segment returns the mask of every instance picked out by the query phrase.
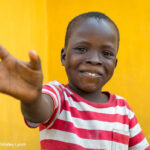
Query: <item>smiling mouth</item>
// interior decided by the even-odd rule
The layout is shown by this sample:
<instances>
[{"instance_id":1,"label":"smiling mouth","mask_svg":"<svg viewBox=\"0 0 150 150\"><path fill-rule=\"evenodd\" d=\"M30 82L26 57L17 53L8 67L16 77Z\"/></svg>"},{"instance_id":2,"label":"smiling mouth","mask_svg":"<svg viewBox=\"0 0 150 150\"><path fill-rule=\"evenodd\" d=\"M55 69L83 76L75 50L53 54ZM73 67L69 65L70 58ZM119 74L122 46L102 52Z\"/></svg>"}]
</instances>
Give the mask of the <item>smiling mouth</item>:
<instances>
[{"instance_id":1,"label":"smiling mouth","mask_svg":"<svg viewBox=\"0 0 150 150\"><path fill-rule=\"evenodd\" d=\"M86 73L90 76L94 77L99 75L97 73L85 72Z\"/></svg>"},{"instance_id":2,"label":"smiling mouth","mask_svg":"<svg viewBox=\"0 0 150 150\"><path fill-rule=\"evenodd\" d=\"M101 74L94 72L85 71L81 71L81 72L84 76L92 78L90 77L94 78L97 78L102 77L102 74Z\"/></svg>"}]
</instances>

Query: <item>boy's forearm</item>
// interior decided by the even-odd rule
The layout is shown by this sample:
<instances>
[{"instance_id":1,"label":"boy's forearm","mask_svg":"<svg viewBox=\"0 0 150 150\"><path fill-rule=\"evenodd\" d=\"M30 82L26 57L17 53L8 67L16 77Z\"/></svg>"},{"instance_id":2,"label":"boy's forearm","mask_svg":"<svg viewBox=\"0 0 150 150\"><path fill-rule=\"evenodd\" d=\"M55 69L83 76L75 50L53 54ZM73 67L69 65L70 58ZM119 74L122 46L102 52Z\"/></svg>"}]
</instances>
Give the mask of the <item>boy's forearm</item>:
<instances>
[{"instance_id":1,"label":"boy's forearm","mask_svg":"<svg viewBox=\"0 0 150 150\"><path fill-rule=\"evenodd\" d=\"M21 102L21 107L22 113L25 119L31 122L38 123L42 123L49 119L53 112L53 102L51 98L47 95L43 94L41 94L41 96L36 100L31 103L27 103Z\"/></svg>"}]
</instances>

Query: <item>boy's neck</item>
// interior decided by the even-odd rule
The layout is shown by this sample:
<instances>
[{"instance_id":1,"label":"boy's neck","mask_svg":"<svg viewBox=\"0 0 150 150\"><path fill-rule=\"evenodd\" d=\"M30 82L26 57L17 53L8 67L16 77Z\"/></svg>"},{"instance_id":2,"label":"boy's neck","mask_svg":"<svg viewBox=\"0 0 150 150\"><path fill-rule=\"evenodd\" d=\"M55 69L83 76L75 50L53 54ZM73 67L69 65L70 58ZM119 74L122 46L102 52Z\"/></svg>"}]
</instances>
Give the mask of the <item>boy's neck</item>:
<instances>
[{"instance_id":1,"label":"boy's neck","mask_svg":"<svg viewBox=\"0 0 150 150\"><path fill-rule=\"evenodd\" d=\"M69 83L69 87L76 93L83 98L89 101L99 103L104 103L108 102L109 98L109 95L102 93L101 90L99 90L92 92L88 92L82 91L74 87L70 84Z\"/></svg>"}]
</instances>

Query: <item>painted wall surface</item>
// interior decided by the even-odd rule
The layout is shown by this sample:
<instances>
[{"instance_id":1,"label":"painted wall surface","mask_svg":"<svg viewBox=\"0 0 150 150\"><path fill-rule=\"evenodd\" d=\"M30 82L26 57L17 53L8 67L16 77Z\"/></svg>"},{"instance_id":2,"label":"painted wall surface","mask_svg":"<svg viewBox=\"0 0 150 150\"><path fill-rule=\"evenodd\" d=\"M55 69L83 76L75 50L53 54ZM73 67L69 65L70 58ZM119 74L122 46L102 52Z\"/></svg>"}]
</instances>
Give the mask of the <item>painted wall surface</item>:
<instances>
[{"instance_id":1,"label":"painted wall surface","mask_svg":"<svg viewBox=\"0 0 150 150\"><path fill-rule=\"evenodd\" d=\"M47 20L46 15L47 17L46 6L45 1L41 0L0 0L0 44L7 48L11 54L21 60L28 61L28 52L30 49L34 49L38 52L41 57L43 64L48 64L47 63ZM11 149L16 150L40 150L39 136L38 129L31 129L26 126L22 117L20 107L20 102L10 97L0 93L0 146L0 150L7 150ZM47 66L43 65L43 70L45 74L45 80L46 78L47 71Z\"/></svg>"},{"instance_id":2,"label":"painted wall surface","mask_svg":"<svg viewBox=\"0 0 150 150\"><path fill-rule=\"evenodd\" d=\"M59 0L55 1L49 0L0 0L0 44L7 48L9 52L19 59L26 61L28 60L28 51L31 49L35 49L41 57L44 76L44 83L53 80L57 80L63 83L67 83L67 78L63 67L60 61L60 52L64 45L64 40L65 32L68 22L75 16L81 13L89 11L100 11L105 13L115 21L118 26L121 35L120 46L118 56L118 64L113 77L109 83L104 88L104 89L120 95L126 98L128 102L133 109L148 140L150 143L150 109L149 111L150 103L149 91L150 79L149 81L150 73L149 69L150 65L150 19L149 0L139 1L141 0L128 0L124 1L114 0L107 0L107 2L104 0L78 0L74 1L66 0ZM0 93L0 112L1 116L0 123L0 149L7 150L11 149L18 150L16 149L27 150L27 149L34 150L40 150L39 137L38 129L30 129L25 125L21 114L19 101L15 100L15 99Z\"/></svg>"}]
</instances>

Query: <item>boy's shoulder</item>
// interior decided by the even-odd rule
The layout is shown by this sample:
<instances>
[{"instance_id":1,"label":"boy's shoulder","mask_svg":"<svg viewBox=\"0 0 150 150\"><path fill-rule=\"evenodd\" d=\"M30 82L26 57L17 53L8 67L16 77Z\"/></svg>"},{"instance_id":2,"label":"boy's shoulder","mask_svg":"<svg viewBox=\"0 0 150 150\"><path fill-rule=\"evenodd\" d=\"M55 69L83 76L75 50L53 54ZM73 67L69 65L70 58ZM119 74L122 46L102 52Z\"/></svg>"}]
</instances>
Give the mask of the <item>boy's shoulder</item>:
<instances>
[{"instance_id":1,"label":"boy's shoulder","mask_svg":"<svg viewBox=\"0 0 150 150\"><path fill-rule=\"evenodd\" d=\"M111 94L114 95L115 98L114 98L118 106L123 107L125 107L129 110L133 112L133 111L128 102L127 99L121 96L116 94Z\"/></svg>"},{"instance_id":2,"label":"boy's shoulder","mask_svg":"<svg viewBox=\"0 0 150 150\"><path fill-rule=\"evenodd\" d=\"M123 97L117 94L112 94L110 95L114 95L115 98L113 98L121 104L129 105L125 97Z\"/></svg>"},{"instance_id":3,"label":"boy's shoulder","mask_svg":"<svg viewBox=\"0 0 150 150\"><path fill-rule=\"evenodd\" d=\"M73 93L67 88L68 86L68 84L63 84L56 80L52 80L54 81L51 81L43 85L43 87L46 86L52 86L56 88L61 91L68 91L69 93Z\"/></svg>"},{"instance_id":4,"label":"boy's shoulder","mask_svg":"<svg viewBox=\"0 0 150 150\"><path fill-rule=\"evenodd\" d=\"M117 100L118 99L125 100L125 98L119 95L115 94Z\"/></svg>"},{"instance_id":5,"label":"boy's shoulder","mask_svg":"<svg viewBox=\"0 0 150 150\"><path fill-rule=\"evenodd\" d=\"M59 81L55 80L54 80L52 81L51 81L45 84L46 85L53 85L57 86L62 85Z\"/></svg>"}]
</instances>

